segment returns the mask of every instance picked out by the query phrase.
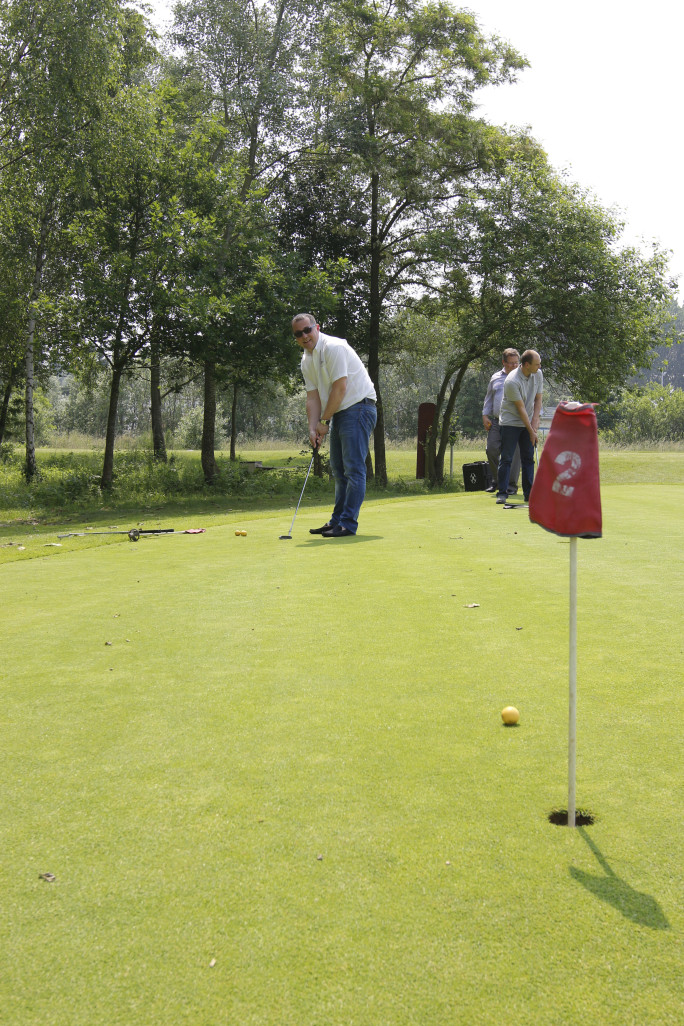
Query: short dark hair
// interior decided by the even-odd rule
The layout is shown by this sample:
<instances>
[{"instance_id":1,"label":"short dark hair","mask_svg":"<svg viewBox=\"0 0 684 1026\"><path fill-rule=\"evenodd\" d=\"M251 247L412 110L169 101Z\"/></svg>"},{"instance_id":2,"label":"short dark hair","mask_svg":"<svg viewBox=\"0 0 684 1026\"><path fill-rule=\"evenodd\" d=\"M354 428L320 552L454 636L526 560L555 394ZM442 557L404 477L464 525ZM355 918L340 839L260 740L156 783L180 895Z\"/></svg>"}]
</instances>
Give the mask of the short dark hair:
<instances>
[{"instance_id":1,"label":"short dark hair","mask_svg":"<svg viewBox=\"0 0 684 1026\"><path fill-rule=\"evenodd\" d=\"M521 360L521 364L525 365L532 362L535 357L539 355L536 351L532 350L526 350L522 355Z\"/></svg>"},{"instance_id":2,"label":"short dark hair","mask_svg":"<svg viewBox=\"0 0 684 1026\"><path fill-rule=\"evenodd\" d=\"M292 323L301 319L308 319L309 324L313 324L317 323L316 318L313 314L309 313L299 313L292 318Z\"/></svg>"},{"instance_id":3,"label":"short dark hair","mask_svg":"<svg viewBox=\"0 0 684 1026\"><path fill-rule=\"evenodd\" d=\"M509 357L516 356L520 360L520 354L517 349L513 348L506 348L503 352L502 357L502 361L505 362Z\"/></svg>"}]
</instances>

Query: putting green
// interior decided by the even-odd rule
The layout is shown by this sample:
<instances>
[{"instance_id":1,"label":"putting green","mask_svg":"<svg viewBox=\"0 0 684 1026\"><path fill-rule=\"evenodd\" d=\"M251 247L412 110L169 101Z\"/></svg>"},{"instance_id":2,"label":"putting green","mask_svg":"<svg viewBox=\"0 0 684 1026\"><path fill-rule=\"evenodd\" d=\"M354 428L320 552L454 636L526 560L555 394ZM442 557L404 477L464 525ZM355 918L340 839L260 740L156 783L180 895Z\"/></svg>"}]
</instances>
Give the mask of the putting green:
<instances>
[{"instance_id":1,"label":"putting green","mask_svg":"<svg viewBox=\"0 0 684 1026\"><path fill-rule=\"evenodd\" d=\"M241 518L204 534L115 541L87 549L66 540L59 554L2 566L2 730L4 758L3 831L0 1006L8 1023L39 1026L251 1024L255 1026L452 1024L680 1023L684 997L681 827L682 610L681 486L610 486L603 489L604 539L579 542L579 622L577 800L597 817L594 826L574 830L549 825L548 813L566 803L568 543L530 524L525 510L503 510L485 493L386 500L364 505L358 538L328 541L307 534L326 519L329 509L301 509L290 541L281 541L292 514ZM521 711L519 727L504 728L499 711L511 703Z\"/></svg>"}]
</instances>

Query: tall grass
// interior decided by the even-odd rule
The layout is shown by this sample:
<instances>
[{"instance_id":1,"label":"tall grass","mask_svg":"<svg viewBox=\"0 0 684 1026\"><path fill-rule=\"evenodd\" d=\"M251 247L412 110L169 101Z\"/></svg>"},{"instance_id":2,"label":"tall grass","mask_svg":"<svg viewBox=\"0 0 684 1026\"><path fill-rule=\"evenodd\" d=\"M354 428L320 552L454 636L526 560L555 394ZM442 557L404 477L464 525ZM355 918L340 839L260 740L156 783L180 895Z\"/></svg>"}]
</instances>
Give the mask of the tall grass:
<instances>
[{"instance_id":1,"label":"tall grass","mask_svg":"<svg viewBox=\"0 0 684 1026\"><path fill-rule=\"evenodd\" d=\"M239 460L231 461L227 453L217 452L217 476L211 485L205 483L198 451L173 451L166 462L158 461L149 449L120 449L115 453L113 486L104 493L100 488L102 453L91 448L75 450L43 449L38 452L39 477L29 484L23 478L23 455L19 450L7 451L0 463L0 509L6 519L18 519L29 513L34 517L70 510L82 512L137 506L160 506L180 500L227 497L262 505L281 506L291 504L294 486L299 491L302 474L309 463L307 447L298 450L269 447L268 441L264 448L241 452ZM392 451L389 461L390 485L382 494L415 494L428 490L424 481L415 481L415 447ZM308 500L333 496L333 481L325 471L322 477L310 476L306 490ZM456 458L454 478L443 485L443 492L463 490L459 459ZM256 471L247 464L259 460L264 466ZM369 493L379 490L369 481Z\"/></svg>"},{"instance_id":2,"label":"tall grass","mask_svg":"<svg viewBox=\"0 0 684 1026\"><path fill-rule=\"evenodd\" d=\"M115 454L113 487L104 493L100 488L102 451L91 448L64 450L51 448L38 451L39 477L28 485L23 476L23 451L5 443L0 454L0 516L6 521L57 515L66 511L94 513L119 508L144 508L191 502L198 508L205 501L252 503L255 508L278 508L291 505L294 493L298 493L308 461L308 448L276 447L275 441L266 439L258 447L242 450L238 461L231 461L227 453L217 452L218 475L212 486L205 483L198 451L173 451L166 462L157 461L149 448L119 449ZM636 448L601 444L601 483L684 483L684 443L648 444ZM411 444L387 447L388 489L378 489L371 480L368 486L368 497L427 493L427 483L416 479L416 447ZM453 476L450 476L450 451L445 456L446 479L440 491L447 492L463 490L461 464L484 458L484 440L471 442L466 446L461 440L453 455ZM326 500L333 495L333 484L326 472L321 479L311 475L306 488L307 501ZM262 461L263 468L251 473L247 461Z\"/></svg>"},{"instance_id":3,"label":"tall grass","mask_svg":"<svg viewBox=\"0 0 684 1026\"><path fill-rule=\"evenodd\" d=\"M291 491L291 475L285 466L263 475L250 473L244 462L232 462L225 456L217 455L218 472L214 485L205 484L198 453L172 453L167 463L159 462L149 450L120 450L115 454L113 486L104 494L100 488L101 453L88 450L67 452L47 450L39 452L39 477L29 485L24 481L21 458L15 453L0 464L0 509L55 510L70 507L78 509L96 509L103 505L164 503L182 496L222 495L265 496Z\"/></svg>"}]
</instances>

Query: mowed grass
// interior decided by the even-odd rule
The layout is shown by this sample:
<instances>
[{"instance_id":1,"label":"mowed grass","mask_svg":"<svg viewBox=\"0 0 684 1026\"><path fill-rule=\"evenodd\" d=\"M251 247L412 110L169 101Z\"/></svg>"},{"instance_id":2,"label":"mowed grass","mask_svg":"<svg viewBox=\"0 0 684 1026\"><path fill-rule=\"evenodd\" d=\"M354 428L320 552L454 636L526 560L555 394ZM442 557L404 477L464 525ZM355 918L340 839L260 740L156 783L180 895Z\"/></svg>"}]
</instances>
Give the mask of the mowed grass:
<instances>
[{"instance_id":1,"label":"mowed grass","mask_svg":"<svg viewBox=\"0 0 684 1026\"><path fill-rule=\"evenodd\" d=\"M307 534L327 517L329 506L302 508L291 541L280 541L292 514L239 513L202 535L114 541L84 550L79 539L64 542L58 558L34 558L1 567L3 759L0 1020L14 1026L220 1026L531 1024L681 1024L684 1004L682 873L682 605L681 486L610 484L603 487L604 539L579 542L578 804L596 815L595 825L575 830L550 825L547 814L567 803L568 543L530 524L525 510L504 511L482 492L367 502L357 539L330 543ZM503 728L499 710L512 702L522 711L518 728Z\"/></svg>"}]
</instances>

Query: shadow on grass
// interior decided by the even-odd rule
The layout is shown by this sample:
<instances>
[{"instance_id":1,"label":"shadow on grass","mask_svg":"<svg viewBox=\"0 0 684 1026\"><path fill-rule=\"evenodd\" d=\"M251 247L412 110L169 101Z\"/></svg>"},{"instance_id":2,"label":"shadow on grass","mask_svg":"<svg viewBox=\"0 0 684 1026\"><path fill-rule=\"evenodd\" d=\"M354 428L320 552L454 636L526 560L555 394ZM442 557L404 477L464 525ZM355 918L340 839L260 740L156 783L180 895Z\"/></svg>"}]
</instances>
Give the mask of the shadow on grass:
<instances>
[{"instance_id":1,"label":"shadow on grass","mask_svg":"<svg viewBox=\"0 0 684 1026\"><path fill-rule=\"evenodd\" d=\"M317 536L313 536L303 535L298 538L295 533L288 540L297 540L297 547L327 547L327 548L347 546L355 545L364 542L377 541L384 540L384 536L376 535L365 535L361 534L357 535L352 538L338 539L328 539ZM335 546L331 545L332 540L339 543ZM285 536L280 536L284 540Z\"/></svg>"},{"instance_id":2,"label":"shadow on grass","mask_svg":"<svg viewBox=\"0 0 684 1026\"><path fill-rule=\"evenodd\" d=\"M330 541L346 542L347 545L358 544L362 542L379 541L384 539L384 536L359 534L352 538L336 539L327 539L320 536L312 536L306 539L307 546L314 546L321 545L325 547L330 547Z\"/></svg>"},{"instance_id":3,"label":"shadow on grass","mask_svg":"<svg viewBox=\"0 0 684 1026\"><path fill-rule=\"evenodd\" d=\"M570 866L569 870L571 877L597 898L613 906L626 918L639 925L659 930L671 929L669 922L656 900L650 895L637 891L616 875L599 849L583 827L576 828L595 856L605 874L604 876L596 876Z\"/></svg>"}]
</instances>

